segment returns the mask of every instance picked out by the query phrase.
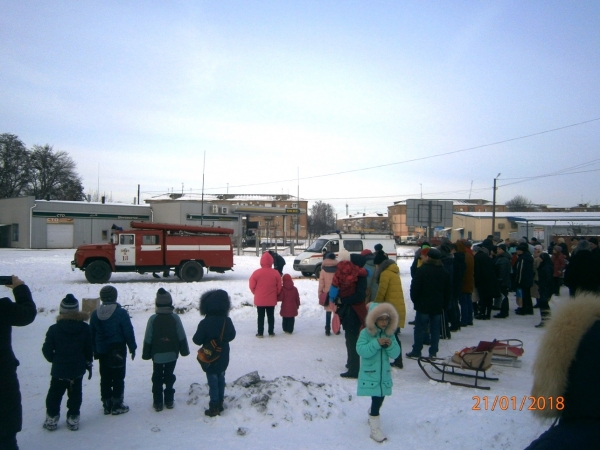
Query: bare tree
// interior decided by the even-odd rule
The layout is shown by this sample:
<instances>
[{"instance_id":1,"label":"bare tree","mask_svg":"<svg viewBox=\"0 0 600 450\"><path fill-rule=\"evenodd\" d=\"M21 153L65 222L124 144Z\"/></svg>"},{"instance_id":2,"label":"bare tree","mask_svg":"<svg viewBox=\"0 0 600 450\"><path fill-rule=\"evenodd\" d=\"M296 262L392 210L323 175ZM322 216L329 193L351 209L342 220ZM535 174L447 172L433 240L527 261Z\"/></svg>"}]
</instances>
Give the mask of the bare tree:
<instances>
[{"instance_id":1,"label":"bare tree","mask_svg":"<svg viewBox=\"0 0 600 450\"><path fill-rule=\"evenodd\" d=\"M308 231L311 236L316 236L324 234L328 231L335 229L336 224L335 219L335 212L333 207L329 204L321 201L317 201L311 206L308 218Z\"/></svg>"},{"instance_id":2,"label":"bare tree","mask_svg":"<svg viewBox=\"0 0 600 450\"><path fill-rule=\"evenodd\" d=\"M46 144L45 146L34 145L31 152L30 157L31 176L28 188L28 193L38 199L48 198L62 200L80 201L84 199L83 185L79 176L76 172L76 164L66 152L62 151L55 152L52 147Z\"/></svg>"},{"instance_id":3,"label":"bare tree","mask_svg":"<svg viewBox=\"0 0 600 450\"><path fill-rule=\"evenodd\" d=\"M29 166L29 152L22 141L15 135L5 133L0 135L0 198L9 198L19 196L25 189L28 184L30 175Z\"/></svg>"},{"instance_id":4,"label":"bare tree","mask_svg":"<svg viewBox=\"0 0 600 450\"><path fill-rule=\"evenodd\" d=\"M521 195L517 195L510 200L505 204L508 210L512 212L524 212L533 210L533 203L527 198Z\"/></svg>"}]
</instances>

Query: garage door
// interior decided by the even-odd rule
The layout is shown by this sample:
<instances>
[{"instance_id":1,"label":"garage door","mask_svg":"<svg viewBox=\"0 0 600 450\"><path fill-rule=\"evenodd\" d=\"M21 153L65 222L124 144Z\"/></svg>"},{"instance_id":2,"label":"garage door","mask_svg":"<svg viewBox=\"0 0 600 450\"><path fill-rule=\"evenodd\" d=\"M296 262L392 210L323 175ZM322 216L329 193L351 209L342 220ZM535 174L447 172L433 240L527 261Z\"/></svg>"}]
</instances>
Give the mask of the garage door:
<instances>
[{"instance_id":1,"label":"garage door","mask_svg":"<svg viewBox=\"0 0 600 450\"><path fill-rule=\"evenodd\" d=\"M47 229L47 248L73 248L73 224L48 224Z\"/></svg>"}]
</instances>

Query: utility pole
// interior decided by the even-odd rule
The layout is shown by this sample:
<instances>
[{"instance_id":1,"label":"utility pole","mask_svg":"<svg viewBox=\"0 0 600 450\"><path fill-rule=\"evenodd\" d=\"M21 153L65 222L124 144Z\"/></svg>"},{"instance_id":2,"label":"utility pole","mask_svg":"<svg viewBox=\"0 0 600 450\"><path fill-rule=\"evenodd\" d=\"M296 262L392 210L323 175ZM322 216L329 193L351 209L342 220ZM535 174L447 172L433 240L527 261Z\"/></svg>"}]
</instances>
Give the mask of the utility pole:
<instances>
[{"instance_id":1,"label":"utility pole","mask_svg":"<svg viewBox=\"0 0 600 450\"><path fill-rule=\"evenodd\" d=\"M496 205L496 200L497 180L501 175L501 173L497 173L499 174L494 178L493 191L493 196L492 217L492 231L491 233L493 237L494 235L495 229L495 225Z\"/></svg>"},{"instance_id":2,"label":"utility pole","mask_svg":"<svg viewBox=\"0 0 600 450\"><path fill-rule=\"evenodd\" d=\"M201 204L201 226L203 223L204 203L204 184L205 164L205 159L206 151L204 151L203 165L202 182Z\"/></svg>"}]
</instances>

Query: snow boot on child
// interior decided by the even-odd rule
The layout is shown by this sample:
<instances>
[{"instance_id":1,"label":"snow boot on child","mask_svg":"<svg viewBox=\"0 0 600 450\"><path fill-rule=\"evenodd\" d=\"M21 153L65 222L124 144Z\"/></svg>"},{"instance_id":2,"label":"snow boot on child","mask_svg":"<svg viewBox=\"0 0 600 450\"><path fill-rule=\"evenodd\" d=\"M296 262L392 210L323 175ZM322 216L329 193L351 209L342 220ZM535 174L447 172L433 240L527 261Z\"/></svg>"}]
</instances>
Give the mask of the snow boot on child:
<instances>
[{"instance_id":1,"label":"snow boot on child","mask_svg":"<svg viewBox=\"0 0 600 450\"><path fill-rule=\"evenodd\" d=\"M50 431L53 431L57 429L57 425L60 417L59 415L55 416L52 416L46 415L46 419L42 427Z\"/></svg>"},{"instance_id":2,"label":"snow boot on child","mask_svg":"<svg viewBox=\"0 0 600 450\"><path fill-rule=\"evenodd\" d=\"M112 415L118 415L126 413L129 411L129 407L127 405L123 404L123 398L113 398L112 401Z\"/></svg>"},{"instance_id":3,"label":"snow boot on child","mask_svg":"<svg viewBox=\"0 0 600 450\"><path fill-rule=\"evenodd\" d=\"M209 409L205 410L205 415L211 417L219 416L220 414L219 407L219 403L211 403L213 402L209 403Z\"/></svg>"},{"instance_id":4,"label":"snow boot on child","mask_svg":"<svg viewBox=\"0 0 600 450\"><path fill-rule=\"evenodd\" d=\"M67 425L70 431L77 431L79 428L80 415L67 415Z\"/></svg>"},{"instance_id":5,"label":"snow boot on child","mask_svg":"<svg viewBox=\"0 0 600 450\"><path fill-rule=\"evenodd\" d=\"M110 415L112 412L112 400L110 399L106 400L103 400L102 402L104 411L104 415Z\"/></svg>"},{"instance_id":6,"label":"snow boot on child","mask_svg":"<svg viewBox=\"0 0 600 450\"><path fill-rule=\"evenodd\" d=\"M373 416L369 415L368 424L369 422L371 432L370 433L370 437L375 441L381 443L387 439L380 429L380 416Z\"/></svg>"}]
</instances>

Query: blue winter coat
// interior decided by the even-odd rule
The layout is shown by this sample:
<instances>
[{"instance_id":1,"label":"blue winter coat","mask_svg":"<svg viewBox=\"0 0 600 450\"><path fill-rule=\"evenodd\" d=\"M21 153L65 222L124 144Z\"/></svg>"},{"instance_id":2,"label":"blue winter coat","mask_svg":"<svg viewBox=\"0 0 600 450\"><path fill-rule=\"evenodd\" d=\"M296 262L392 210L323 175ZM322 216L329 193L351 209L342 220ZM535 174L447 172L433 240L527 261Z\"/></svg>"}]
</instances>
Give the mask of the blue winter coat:
<instances>
[{"instance_id":1,"label":"blue winter coat","mask_svg":"<svg viewBox=\"0 0 600 450\"><path fill-rule=\"evenodd\" d=\"M93 352L99 354L107 354L114 344L126 344L131 354L137 349L133 327L128 312L117 303L110 303L106 302L93 312L90 321L92 337Z\"/></svg>"},{"instance_id":2,"label":"blue winter coat","mask_svg":"<svg viewBox=\"0 0 600 450\"><path fill-rule=\"evenodd\" d=\"M371 303L369 311L365 320L365 327L360 334L356 346L357 352L361 358L358 380L357 395L362 396L376 396L381 397L391 395L393 382L391 375L390 359L396 359L400 353L400 348L394 336L395 331L398 325L398 315L393 305L386 303ZM390 320L387 327L383 330L376 325L376 319L384 314L389 314ZM389 347L383 349L377 340L383 337L390 338L391 342Z\"/></svg>"}]
</instances>

